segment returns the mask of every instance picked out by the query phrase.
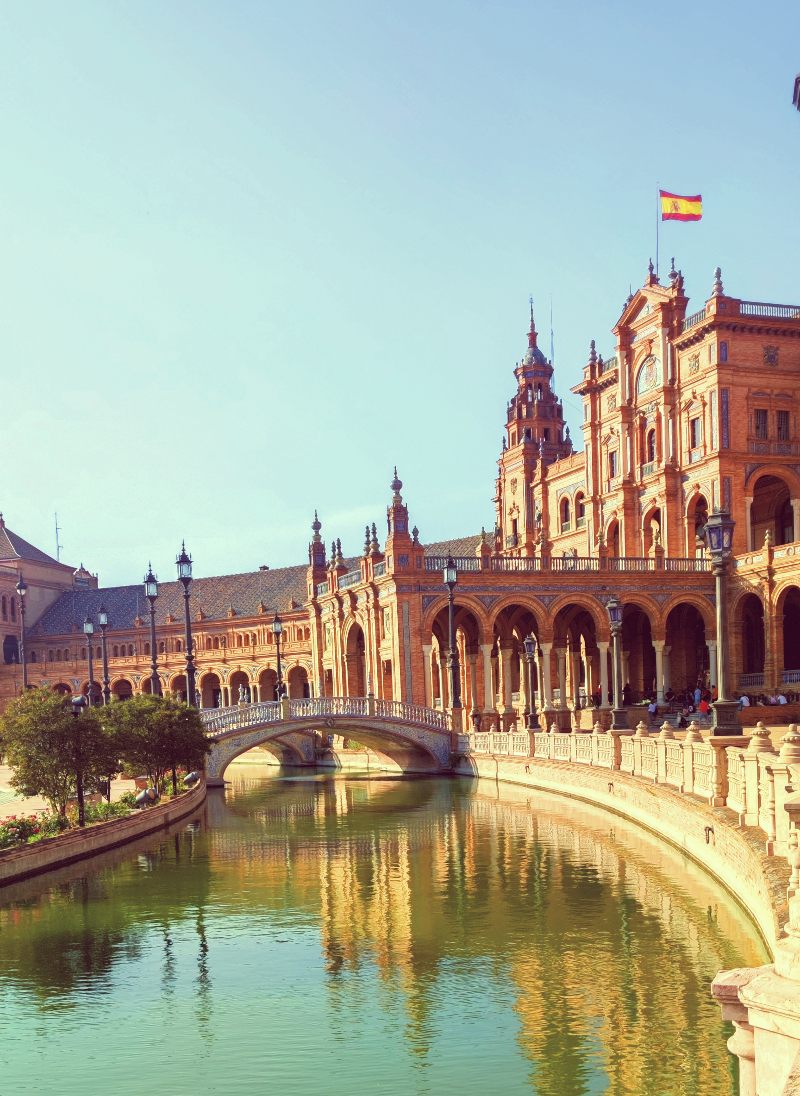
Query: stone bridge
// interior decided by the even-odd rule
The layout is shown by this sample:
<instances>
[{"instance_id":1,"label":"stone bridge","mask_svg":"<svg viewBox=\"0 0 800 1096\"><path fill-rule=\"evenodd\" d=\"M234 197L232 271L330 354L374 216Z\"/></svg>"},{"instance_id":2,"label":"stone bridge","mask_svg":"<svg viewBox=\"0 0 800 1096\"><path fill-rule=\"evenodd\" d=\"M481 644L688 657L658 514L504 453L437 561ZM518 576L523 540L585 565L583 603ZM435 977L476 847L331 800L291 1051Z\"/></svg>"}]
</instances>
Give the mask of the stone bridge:
<instances>
[{"instance_id":1,"label":"stone bridge","mask_svg":"<svg viewBox=\"0 0 800 1096\"><path fill-rule=\"evenodd\" d=\"M289 698L273 702L243 703L233 707L203 710L200 716L213 747L206 761L207 785L221 787L226 768L236 756L256 746L268 747L287 764L313 765L326 755L333 760L335 756L328 744L330 736L336 734L353 738L404 771L432 773L450 771L452 750L459 744L453 733L450 713L414 704L368 697Z\"/></svg>"}]
</instances>

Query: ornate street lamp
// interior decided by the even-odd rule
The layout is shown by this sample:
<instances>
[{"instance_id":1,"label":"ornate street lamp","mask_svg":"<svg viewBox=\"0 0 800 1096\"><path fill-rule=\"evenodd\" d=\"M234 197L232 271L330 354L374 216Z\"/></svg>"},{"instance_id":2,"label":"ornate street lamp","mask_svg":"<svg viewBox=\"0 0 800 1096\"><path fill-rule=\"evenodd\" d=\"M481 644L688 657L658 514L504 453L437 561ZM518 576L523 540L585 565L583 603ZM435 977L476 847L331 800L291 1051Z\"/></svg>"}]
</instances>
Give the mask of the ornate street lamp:
<instances>
[{"instance_id":1,"label":"ornate street lamp","mask_svg":"<svg viewBox=\"0 0 800 1096\"><path fill-rule=\"evenodd\" d=\"M155 613L155 603L158 596L158 586L157 579L153 572L151 563L149 563L147 573L144 578L145 595L149 603L150 609L151 665L151 693L158 696L162 695L161 684L157 669L156 640Z\"/></svg>"},{"instance_id":2,"label":"ornate street lamp","mask_svg":"<svg viewBox=\"0 0 800 1096\"><path fill-rule=\"evenodd\" d=\"M179 580L183 586L185 625L187 703L196 707L195 680L195 666L193 656L193 651L190 610L190 588L192 580L192 558L186 551L184 542L182 542L181 553L176 559Z\"/></svg>"},{"instance_id":3,"label":"ornate street lamp","mask_svg":"<svg viewBox=\"0 0 800 1096\"><path fill-rule=\"evenodd\" d=\"M83 631L87 641L88 671L89 682L88 687L88 703L90 707L94 704L94 699L93 692L94 688L93 667L93 643L94 625L87 613L83 626Z\"/></svg>"},{"instance_id":4,"label":"ornate street lamp","mask_svg":"<svg viewBox=\"0 0 800 1096\"><path fill-rule=\"evenodd\" d=\"M108 613L102 604L98 611L98 622L101 630L103 685L102 689L104 705L110 704L111 695L108 665L107 642L107 637L106 633L109 621Z\"/></svg>"},{"instance_id":5,"label":"ornate street lamp","mask_svg":"<svg viewBox=\"0 0 800 1096\"><path fill-rule=\"evenodd\" d=\"M71 700L72 714L75 720L75 754L76 796L78 808L78 826L82 828L85 824L84 779L83 750L81 724L80 718L84 708L88 706L90 701L82 695L75 695Z\"/></svg>"},{"instance_id":6,"label":"ornate street lamp","mask_svg":"<svg viewBox=\"0 0 800 1096\"><path fill-rule=\"evenodd\" d=\"M621 602L615 595L607 603L607 610L609 618L613 645L613 708L612 729L627 729L627 713L622 705L621 638L621 632L623 616L623 606Z\"/></svg>"},{"instance_id":7,"label":"ornate street lamp","mask_svg":"<svg viewBox=\"0 0 800 1096\"><path fill-rule=\"evenodd\" d=\"M280 647L283 628L282 622L277 611L276 611L274 619L272 623L272 630L277 646L277 684L276 689L277 695L277 699L281 700L283 696L283 686L281 656L281 649Z\"/></svg>"},{"instance_id":8,"label":"ornate street lamp","mask_svg":"<svg viewBox=\"0 0 800 1096\"><path fill-rule=\"evenodd\" d=\"M717 736L731 735L738 736L743 733L736 717L738 702L729 697L727 642L727 574L729 562L732 555L733 535L735 523L726 509L715 508L705 524L705 535L711 558L716 590L716 626L717 676L718 698L713 704L712 735Z\"/></svg>"},{"instance_id":9,"label":"ornate street lamp","mask_svg":"<svg viewBox=\"0 0 800 1096\"><path fill-rule=\"evenodd\" d=\"M524 654L527 668L527 683L528 703L527 726L529 731L535 731L538 724L534 699L533 680L533 666L536 655L536 637L531 633L526 636L523 641Z\"/></svg>"},{"instance_id":10,"label":"ornate street lamp","mask_svg":"<svg viewBox=\"0 0 800 1096\"><path fill-rule=\"evenodd\" d=\"M449 646L448 661L450 680L450 686L451 708L456 709L461 709L459 656L457 649L454 616L454 593L457 582L457 570L455 562L452 556L448 556L443 571L443 580L448 589L448 640Z\"/></svg>"},{"instance_id":11,"label":"ornate street lamp","mask_svg":"<svg viewBox=\"0 0 800 1096\"><path fill-rule=\"evenodd\" d=\"M29 589L21 573L19 579L16 585L16 590L19 597L20 629L20 660L22 667L22 687L24 692L28 688L27 665L26 641L25 606L25 597Z\"/></svg>"}]
</instances>

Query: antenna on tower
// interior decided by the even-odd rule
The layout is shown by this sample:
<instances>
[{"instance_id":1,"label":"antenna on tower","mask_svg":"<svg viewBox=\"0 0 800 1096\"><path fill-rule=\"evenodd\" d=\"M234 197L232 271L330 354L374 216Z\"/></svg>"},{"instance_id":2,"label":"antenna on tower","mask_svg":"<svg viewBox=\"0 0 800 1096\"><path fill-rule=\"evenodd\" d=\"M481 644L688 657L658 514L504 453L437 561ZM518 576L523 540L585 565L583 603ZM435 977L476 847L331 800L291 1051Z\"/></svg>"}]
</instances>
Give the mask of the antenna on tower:
<instances>
[{"instance_id":1,"label":"antenna on tower","mask_svg":"<svg viewBox=\"0 0 800 1096\"><path fill-rule=\"evenodd\" d=\"M55 516L55 528L56 550L56 559L59 563L62 547L60 540L60 536L61 528L58 522L58 515L56 511Z\"/></svg>"}]
</instances>

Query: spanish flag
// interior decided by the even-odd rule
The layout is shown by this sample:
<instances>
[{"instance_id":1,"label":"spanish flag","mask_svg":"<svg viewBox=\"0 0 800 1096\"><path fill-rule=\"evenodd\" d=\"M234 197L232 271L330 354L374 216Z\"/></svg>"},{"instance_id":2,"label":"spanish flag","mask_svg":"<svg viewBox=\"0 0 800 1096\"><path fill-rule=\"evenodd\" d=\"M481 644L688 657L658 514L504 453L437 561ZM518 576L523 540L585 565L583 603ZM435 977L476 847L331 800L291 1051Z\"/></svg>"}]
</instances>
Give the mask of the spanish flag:
<instances>
[{"instance_id":1,"label":"spanish flag","mask_svg":"<svg viewBox=\"0 0 800 1096\"><path fill-rule=\"evenodd\" d=\"M702 216L702 195L688 196L682 196L662 190L658 190L661 203L661 220L698 221Z\"/></svg>"}]
</instances>

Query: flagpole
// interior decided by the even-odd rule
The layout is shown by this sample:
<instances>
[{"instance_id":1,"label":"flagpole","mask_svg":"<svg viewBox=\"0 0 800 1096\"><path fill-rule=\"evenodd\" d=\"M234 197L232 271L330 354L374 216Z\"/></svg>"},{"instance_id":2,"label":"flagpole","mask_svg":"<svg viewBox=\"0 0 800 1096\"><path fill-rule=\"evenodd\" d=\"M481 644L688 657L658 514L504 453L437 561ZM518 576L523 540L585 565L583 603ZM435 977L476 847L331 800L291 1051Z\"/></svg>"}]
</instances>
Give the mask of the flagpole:
<instances>
[{"instance_id":1,"label":"flagpole","mask_svg":"<svg viewBox=\"0 0 800 1096\"><path fill-rule=\"evenodd\" d=\"M655 265L656 269L656 276L658 279L659 271L659 236L660 214L660 189L657 181L657 206L656 229L656 261Z\"/></svg>"}]
</instances>

